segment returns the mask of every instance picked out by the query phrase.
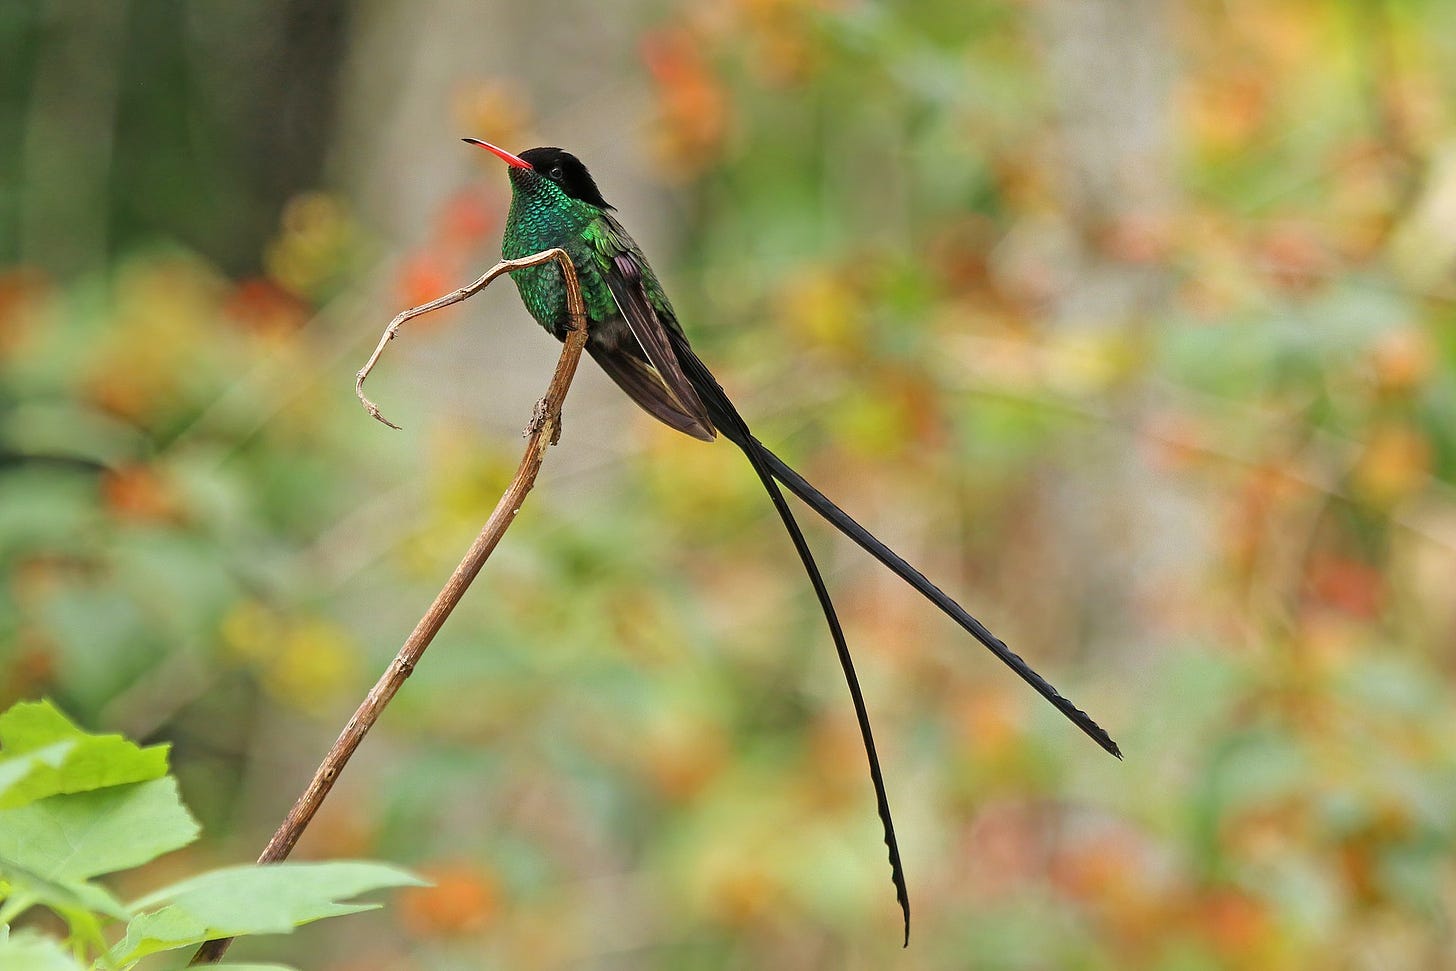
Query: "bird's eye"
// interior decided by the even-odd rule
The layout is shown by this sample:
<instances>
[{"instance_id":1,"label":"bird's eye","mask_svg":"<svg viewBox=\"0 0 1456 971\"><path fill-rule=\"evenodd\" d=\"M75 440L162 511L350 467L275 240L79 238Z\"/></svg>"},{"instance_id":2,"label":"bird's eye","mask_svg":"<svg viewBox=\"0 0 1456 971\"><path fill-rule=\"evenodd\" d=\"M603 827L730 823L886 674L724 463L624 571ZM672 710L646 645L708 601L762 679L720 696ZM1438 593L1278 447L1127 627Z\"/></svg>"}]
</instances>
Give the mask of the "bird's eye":
<instances>
[{"instance_id":1,"label":"bird's eye","mask_svg":"<svg viewBox=\"0 0 1456 971\"><path fill-rule=\"evenodd\" d=\"M564 176L563 169L559 166L554 166L549 173L549 177L559 182Z\"/></svg>"}]
</instances>

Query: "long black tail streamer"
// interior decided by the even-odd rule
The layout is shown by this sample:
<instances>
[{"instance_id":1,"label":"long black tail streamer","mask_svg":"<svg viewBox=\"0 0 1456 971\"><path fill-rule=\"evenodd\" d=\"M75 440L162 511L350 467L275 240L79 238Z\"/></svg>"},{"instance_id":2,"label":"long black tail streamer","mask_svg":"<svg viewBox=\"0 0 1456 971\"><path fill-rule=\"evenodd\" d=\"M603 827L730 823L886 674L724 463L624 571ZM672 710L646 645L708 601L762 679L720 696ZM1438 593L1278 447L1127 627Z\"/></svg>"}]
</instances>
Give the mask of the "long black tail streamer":
<instances>
[{"instance_id":1,"label":"long black tail streamer","mask_svg":"<svg viewBox=\"0 0 1456 971\"><path fill-rule=\"evenodd\" d=\"M892 880L904 920L904 945L909 946L910 912L907 887L884 782L865 702L850 652L829 593L806 540L774 478L772 463L778 461L751 434L746 424L716 380L683 339L674 334L672 338L680 363L719 430L740 447L755 469L785 526L808 575L825 617L852 700L867 758L892 872Z\"/></svg>"},{"instance_id":2,"label":"long black tail streamer","mask_svg":"<svg viewBox=\"0 0 1456 971\"><path fill-rule=\"evenodd\" d=\"M842 510L760 442L750 437L751 443L776 478L812 509L904 580L971 634L1074 724L1106 751L1120 759L1122 755L1116 742L1087 714L1063 696L1044 678L954 600ZM740 430L731 426L721 428L726 437L743 447L733 436Z\"/></svg>"}]
</instances>

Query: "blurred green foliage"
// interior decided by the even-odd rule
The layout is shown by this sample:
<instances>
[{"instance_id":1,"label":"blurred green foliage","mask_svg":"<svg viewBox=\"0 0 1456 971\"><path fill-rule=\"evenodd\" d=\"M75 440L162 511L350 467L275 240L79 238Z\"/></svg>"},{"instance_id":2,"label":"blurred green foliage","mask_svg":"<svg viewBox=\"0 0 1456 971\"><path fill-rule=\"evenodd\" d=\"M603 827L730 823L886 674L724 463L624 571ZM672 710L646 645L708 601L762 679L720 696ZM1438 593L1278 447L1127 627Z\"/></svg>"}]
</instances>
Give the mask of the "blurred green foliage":
<instances>
[{"instance_id":1,"label":"blurred green foliage","mask_svg":"<svg viewBox=\"0 0 1456 971\"><path fill-rule=\"evenodd\" d=\"M1456 9L1438 0L1248 0L1129 6L1164 11L1168 75L1068 76L1059 19L1095 7L1116 26L1116 0L895 4L741 0L682 4L642 27L640 75L672 246L652 254L694 339L766 441L955 595L1115 734L1129 759L1111 764L956 630L844 544L816 531L866 683L906 857L917 928L905 955L852 721L816 609L761 494L741 462L636 419L607 473L547 473L525 511L346 776L299 852L399 860L435 880L367 930L299 935L297 964L319 968L818 967L1255 969L1441 967L1452 951L1456 761L1450 578L1456 574L1456 117ZM446 422L382 441L348 394L349 377L388 316L464 281L491 259L507 187L490 168L419 223L432 233L381 288L363 273L381 248L343 194L302 193L278 209L253 265L177 228L129 241L92 273L20 261L0 277L0 631L5 699L49 694L90 722L172 742L184 793L212 834L176 865L249 859L472 536L514 467L519 442ZM1160 83L1164 149L1138 161L1139 115L1068 116L1079 89L1107 98ZM528 145L533 122L487 77L471 101L472 124ZM562 452L595 427L569 403ZM1105 171L1147 191L1096 192ZM595 167L609 199L620 176ZM412 345L448 336L422 324Z\"/></svg>"}]
</instances>

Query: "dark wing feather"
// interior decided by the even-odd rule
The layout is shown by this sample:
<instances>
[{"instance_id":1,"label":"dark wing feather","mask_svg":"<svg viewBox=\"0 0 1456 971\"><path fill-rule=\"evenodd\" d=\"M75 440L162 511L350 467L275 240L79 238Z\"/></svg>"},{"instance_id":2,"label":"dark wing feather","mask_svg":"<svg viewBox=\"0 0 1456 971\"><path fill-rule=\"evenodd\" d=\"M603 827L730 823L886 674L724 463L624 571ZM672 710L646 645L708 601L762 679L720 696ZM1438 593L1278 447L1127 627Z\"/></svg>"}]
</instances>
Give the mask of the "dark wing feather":
<instances>
[{"instance_id":1,"label":"dark wing feather","mask_svg":"<svg viewBox=\"0 0 1456 971\"><path fill-rule=\"evenodd\" d=\"M633 335L660 380L661 388L670 398L673 409L689 419L712 437L713 423L692 385L684 374L668 335L644 288L642 272L633 253L624 251L613 255L604 275L618 307ZM635 399L657 417L662 418L658 408L647 406L643 399L632 394ZM621 385L631 394L631 388Z\"/></svg>"},{"instance_id":2,"label":"dark wing feather","mask_svg":"<svg viewBox=\"0 0 1456 971\"><path fill-rule=\"evenodd\" d=\"M643 358L621 348L610 349L588 343L587 349L598 364L628 396L651 415L670 427L704 441L713 441L716 437L713 426L687 414L678 406L675 398L667 389L656 370Z\"/></svg>"}]
</instances>

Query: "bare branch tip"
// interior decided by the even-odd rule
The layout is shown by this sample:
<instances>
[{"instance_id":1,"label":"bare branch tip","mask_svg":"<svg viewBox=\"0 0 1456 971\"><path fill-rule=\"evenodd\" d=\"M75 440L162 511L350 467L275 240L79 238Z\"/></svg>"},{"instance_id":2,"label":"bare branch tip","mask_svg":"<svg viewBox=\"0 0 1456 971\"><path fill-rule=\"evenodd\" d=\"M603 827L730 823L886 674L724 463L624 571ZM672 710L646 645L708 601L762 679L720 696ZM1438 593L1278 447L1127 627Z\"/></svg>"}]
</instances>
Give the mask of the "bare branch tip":
<instances>
[{"instance_id":1,"label":"bare branch tip","mask_svg":"<svg viewBox=\"0 0 1456 971\"><path fill-rule=\"evenodd\" d=\"M357 394L365 412L378 421L396 430L402 430L401 427L395 424L383 416L377 405L366 397L361 393Z\"/></svg>"}]
</instances>

